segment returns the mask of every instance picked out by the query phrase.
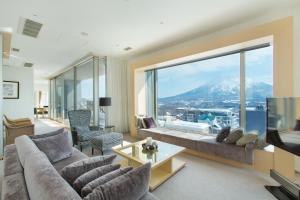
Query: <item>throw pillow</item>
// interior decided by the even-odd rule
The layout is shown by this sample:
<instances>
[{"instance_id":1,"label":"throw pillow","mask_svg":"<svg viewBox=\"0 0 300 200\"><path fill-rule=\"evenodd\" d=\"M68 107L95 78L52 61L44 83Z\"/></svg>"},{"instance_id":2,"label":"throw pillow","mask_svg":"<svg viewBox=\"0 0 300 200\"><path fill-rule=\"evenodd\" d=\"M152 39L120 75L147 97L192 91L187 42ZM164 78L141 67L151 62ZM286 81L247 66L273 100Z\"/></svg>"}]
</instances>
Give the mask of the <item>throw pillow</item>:
<instances>
[{"instance_id":1,"label":"throw pillow","mask_svg":"<svg viewBox=\"0 0 300 200\"><path fill-rule=\"evenodd\" d=\"M230 133L230 127L224 127L226 128L222 128L222 129L218 134L216 138L216 142L221 142L219 143L223 142L226 137L228 137L228 136Z\"/></svg>"},{"instance_id":2,"label":"throw pillow","mask_svg":"<svg viewBox=\"0 0 300 200\"><path fill-rule=\"evenodd\" d=\"M228 144L235 144L243 135L243 130L239 128L235 128L237 129L233 129L230 133L227 138L225 138L224 142Z\"/></svg>"},{"instance_id":3,"label":"throw pillow","mask_svg":"<svg viewBox=\"0 0 300 200\"><path fill-rule=\"evenodd\" d=\"M148 163L132 170L125 174L111 180L102 185L101 185L94 189L92 193L85 197L84 200L100 200L113 199L117 200L118 199L127 200L140 199L149 189L149 181L150 175L151 165L152 164Z\"/></svg>"},{"instance_id":4,"label":"throw pillow","mask_svg":"<svg viewBox=\"0 0 300 200\"><path fill-rule=\"evenodd\" d=\"M48 133L37 135L28 136L32 139L34 139L45 138L51 136L52 136L63 133L64 132L64 128L61 128L59 129Z\"/></svg>"},{"instance_id":5,"label":"throw pillow","mask_svg":"<svg viewBox=\"0 0 300 200\"><path fill-rule=\"evenodd\" d=\"M90 182L84 186L81 190L81 196L84 197L86 196L94 190L92 189L94 189L99 186L106 183L107 182L132 170L134 168L130 167L126 167L126 168L119 169L108 173Z\"/></svg>"},{"instance_id":6,"label":"throw pillow","mask_svg":"<svg viewBox=\"0 0 300 200\"><path fill-rule=\"evenodd\" d=\"M243 135L236 143L236 145L240 146L244 146L249 143L254 142L258 139L258 137L257 133L250 133Z\"/></svg>"},{"instance_id":7,"label":"throw pillow","mask_svg":"<svg viewBox=\"0 0 300 200\"><path fill-rule=\"evenodd\" d=\"M144 127L148 129L151 128L155 128L156 126L156 124L153 118L151 117L146 117L144 118L143 119L143 120L145 124L146 127Z\"/></svg>"},{"instance_id":8,"label":"throw pillow","mask_svg":"<svg viewBox=\"0 0 300 200\"><path fill-rule=\"evenodd\" d=\"M71 144L69 140L68 132L64 132L62 133L47 137L35 139L32 139L36 145L41 151L45 153L51 162L54 163L67 158L71 156L72 154L72 148Z\"/></svg>"},{"instance_id":9,"label":"throw pillow","mask_svg":"<svg viewBox=\"0 0 300 200\"><path fill-rule=\"evenodd\" d=\"M146 127L145 123L143 119L145 117L137 116L137 128L141 129L146 128Z\"/></svg>"},{"instance_id":10,"label":"throw pillow","mask_svg":"<svg viewBox=\"0 0 300 200\"><path fill-rule=\"evenodd\" d=\"M85 173L95 168L111 164L116 157L116 155L108 155L106 156L99 156L85 159L72 163L71 164L66 166L62 169L60 173L64 179L72 185L75 180L80 176Z\"/></svg>"},{"instance_id":11,"label":"throw pillow","mask_svg":"<svg viewBox=\"0 0 300 200\"><path fill-rule=\"evenodd\" d=\"M120 166L119 164L116 164L112 165L107 165L93 169L83 174L76 179L73 184L73 187L80 195L81 191L81 190L85 185L99 177L100 177L112 171L116 170L120 168Z\"/></svg>"}]
</instances>

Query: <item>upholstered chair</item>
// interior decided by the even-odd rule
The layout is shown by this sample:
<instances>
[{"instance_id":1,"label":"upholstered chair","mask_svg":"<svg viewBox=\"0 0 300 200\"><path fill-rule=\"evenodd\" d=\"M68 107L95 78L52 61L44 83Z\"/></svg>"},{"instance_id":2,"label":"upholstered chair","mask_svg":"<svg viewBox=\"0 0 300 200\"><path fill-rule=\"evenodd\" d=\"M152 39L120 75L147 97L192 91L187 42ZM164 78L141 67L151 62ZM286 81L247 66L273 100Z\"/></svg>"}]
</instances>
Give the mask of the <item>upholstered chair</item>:
<instances>
[{"instance_id":1,"label":"upholstered chair","mask_svg":"<svg viewBox=\"0 0 300 200\"><path fill-rule=\"evenodd\" d=\"M114 132L107 133L102 130L101 131L99 127L91 126L90 127L91 111L89 110L73 110L68 112L69 119L72 135L73 145L78 145L82 152L82 146L91 144L92 148L92 154L94 153L94 149L97 149L102 155L105 153L111 153L111 149L115 146L121 144L123 141L123 134Z\"/></svg>"},{"instance_id":2,"label":"upholstered chair","mask_svg":"<svg viewBox=\"0 0 300 200\"><path fill-rule=\"evenodd\" d=\"M68 112L68 113L70 125L72 136L73 142L73 146L76 145L80 146L79 147L82 152L82 147L86 145L89 145L91 140L95 137L100 135L104 133L105 132L99 131L99 127L91 126L90 125L91 115L91 111L89 110L72 110Z\"/></svg>"}]
</instances>

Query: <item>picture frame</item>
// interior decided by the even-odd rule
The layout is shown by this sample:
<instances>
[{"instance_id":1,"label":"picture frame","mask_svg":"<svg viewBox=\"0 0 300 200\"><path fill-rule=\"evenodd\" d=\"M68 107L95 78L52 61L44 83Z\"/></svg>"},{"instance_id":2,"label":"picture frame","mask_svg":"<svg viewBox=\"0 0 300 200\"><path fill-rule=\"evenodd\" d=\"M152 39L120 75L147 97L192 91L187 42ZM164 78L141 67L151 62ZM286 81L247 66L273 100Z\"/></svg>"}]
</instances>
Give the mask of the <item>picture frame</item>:
<instances>
[{"instance_id":1,"label":"picture frame","mask_svg":"<svg viewBox=\"0 0 300 200\"><path fill-rule=\"evenodd\" d=\"M19 99L19 82L15 81L3 81L3 99Z\"/></svg>"}]
</instances>

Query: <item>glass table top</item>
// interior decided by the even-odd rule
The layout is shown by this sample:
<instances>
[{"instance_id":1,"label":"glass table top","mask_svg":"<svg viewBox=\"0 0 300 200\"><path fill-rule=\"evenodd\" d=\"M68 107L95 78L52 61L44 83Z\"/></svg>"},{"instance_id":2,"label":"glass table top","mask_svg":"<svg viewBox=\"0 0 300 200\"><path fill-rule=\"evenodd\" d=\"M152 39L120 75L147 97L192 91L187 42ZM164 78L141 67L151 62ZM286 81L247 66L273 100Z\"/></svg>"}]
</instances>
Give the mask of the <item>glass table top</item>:
<instances>
[{"instance_id":1,"label":"glass table top","mask_svg":"<svg viewBox=\"0 0 300 200\"><path fill-rule=\"evenodd\" d=\"M122 154L120 155L122 155L140 162L143 163L151 162L153 164L161 162L166 160L185 150L185 148L171 144L166 143L158 141L155 142L158 144L158 149L155 151L144 151L142 147L142 144L146 142L144 141L139 141L141 142L134 143L131 145L123 147L117 150Z\"/></svg>"}]
</instances>

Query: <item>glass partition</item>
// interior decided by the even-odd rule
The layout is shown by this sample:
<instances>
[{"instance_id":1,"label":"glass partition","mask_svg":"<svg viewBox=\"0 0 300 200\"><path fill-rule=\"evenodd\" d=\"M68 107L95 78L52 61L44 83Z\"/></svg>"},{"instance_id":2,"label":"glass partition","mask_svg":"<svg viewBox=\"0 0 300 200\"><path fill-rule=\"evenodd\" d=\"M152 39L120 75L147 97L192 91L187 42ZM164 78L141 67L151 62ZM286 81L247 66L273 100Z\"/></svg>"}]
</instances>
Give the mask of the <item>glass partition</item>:
<instances>
[{"instance_id":1,"label":"glass partition","mask_svg":"<svg viewBox=\"0 0 300 200\"><path fill-rule=\"evenodd\" d=\"M55 81L55 117L59 122L63 122L63 110L64 94L63 96L64 90L64 84L63 75L61 75L57 77Z\"/></svg>"},{"instance_id":2,"label":"glass partition","mask_svg":"<svg viewBox=\"0 0 300 200\"><path fill-rule=\"evenodd\" d=\"M98 125L98 120L96 120L97 116L94 115L99 109L98 105L94 101L101 97L105 97L106 93L106 66L105 59L100 59L101 62L94 62L100 58L94 57L92 57L76 65L71 69L50 80L50 117L55 120L65 123L67 125L69 125L68 120L68 111L76 109L87 109L91 110L92 114L91 119L91 125ZM96 93L94 89L94 88L96 88Z\"/></svg>"},{"instance_id":3,"label":"glass partition","mask_svg":"<svg viewBox=\"0 0 300 200\"><path fill-rule=\"evenodd\" d=\"M94 101L93 94L94 96L93 88L94 90L93 67L93 60L90 60L90 61L81 65L77 67L76 68L76 109L87 109L92 111L92 115L91 119L93 122L94 116Z\"/></svg>"},{"instance_id":4,"label":"glass partition","mask_svg":"<svg viewBox=\"0 0 300 200\"><path fill-rule=\"evenodd\" d=\"M51 79L50 82L50 101L49 110L50 118L54 118L55 114L56 116L55 111L55 79Z\"/></svg>"},{"instance_id":5,"label":"glass partition","mask_svg":"<svg viewBox=\"0 0 300 200\"><path fill-rule=\"evenodd\" d=\"M63 74L64 76L64 120L68 119L68 111L70 110L74 110L75 108L75 101L74 97L75 93L74 84L75 86L74 77L74 71L76 70L72 69Z\"/></svg>"}]
</instances>

